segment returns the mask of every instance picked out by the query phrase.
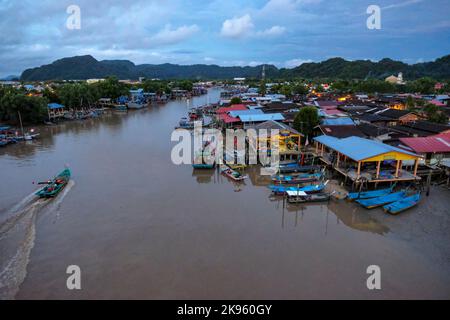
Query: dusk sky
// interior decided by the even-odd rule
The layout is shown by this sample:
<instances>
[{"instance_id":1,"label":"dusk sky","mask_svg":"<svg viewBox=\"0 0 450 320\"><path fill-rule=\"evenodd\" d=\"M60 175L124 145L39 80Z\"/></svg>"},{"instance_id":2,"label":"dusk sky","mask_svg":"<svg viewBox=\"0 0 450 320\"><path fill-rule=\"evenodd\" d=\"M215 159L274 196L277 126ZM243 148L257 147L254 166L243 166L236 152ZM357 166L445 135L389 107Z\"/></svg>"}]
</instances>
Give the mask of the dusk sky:
<instances>
[{"instance_id":1,"label":"dusk sky","mask_svg":"<svg viewBox=\"0 0 450 320\"><path fill-rule=\"evenodd\" d=\"M58 58L89 54L99 60L108 59L128 59L137 64L148 63L167 63L190 64L199 63L225 65L253 65L268 63L290 68L309 61L320 61L337 56L352 60L361 59L379 60L386 57L410 63L429 61L450 53L450 0L358 0L338 1L316 0L259 0L245 1L229 0L211 1L189 0L163 0L103 1L83 0L57 1L0 0L0 76L19 75L24 69L50 63ZM381 7L381 30L369 30L366 26L367 15L366 10L371 3ZM66 11L70 5L79 5L81 12L81 30L70 30L65 26L69 15Z\"/></svg>"}]
</instances>

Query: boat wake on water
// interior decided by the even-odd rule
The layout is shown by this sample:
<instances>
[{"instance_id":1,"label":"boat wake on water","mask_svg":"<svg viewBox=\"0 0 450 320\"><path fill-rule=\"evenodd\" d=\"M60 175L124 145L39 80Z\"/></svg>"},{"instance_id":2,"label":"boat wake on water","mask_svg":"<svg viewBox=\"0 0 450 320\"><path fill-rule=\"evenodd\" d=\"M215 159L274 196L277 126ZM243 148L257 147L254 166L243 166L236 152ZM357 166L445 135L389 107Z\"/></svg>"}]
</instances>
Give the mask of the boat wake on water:
<instances>
[{"instance_id":1,"label":"boat wake on water","mask_svg":"<svg viewBox=\"0 0 450 320\"><path fill-rule=\"evenodd\" d=\"M37 198L34 192L26 197L12 208L6 212L5 217L0 223L0 300L7 299L13 299L19 290L21 284L25 279L27 272L27 267L34 244L36 231L35 226L36 219L41 216L50 214L54 214L58 215L63 200L75 184L73 180L70 180L62 192L53 200Z\"/></svg>"}]
</instances>

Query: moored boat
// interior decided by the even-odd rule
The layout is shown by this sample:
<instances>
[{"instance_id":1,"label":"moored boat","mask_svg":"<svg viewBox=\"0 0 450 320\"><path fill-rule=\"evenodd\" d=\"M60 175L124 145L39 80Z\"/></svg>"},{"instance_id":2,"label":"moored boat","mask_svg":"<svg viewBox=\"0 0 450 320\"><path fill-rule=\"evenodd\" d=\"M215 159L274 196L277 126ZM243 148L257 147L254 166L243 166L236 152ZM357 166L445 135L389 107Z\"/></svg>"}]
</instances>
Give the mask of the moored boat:
<instances>
[{"instance_id":1,"label":"moored boat","mask_svg":"<svg viewBox=\"0 0 450 320\"><path fill-rule=\"evenodd\" d=\"M306 193L309 194L322 192L325 188L329 181L324 182L326 183L321 184L307 185L308 186L298 187L292 186L274 185L270 185L269 187L275 195L283 195L288 191L292 191L297 192L301 191Z\"/></svg>"},{"instance_id":2,"label":"moored boat","mask_svg":"<svg viewBox=\"0 0 450 320\"><path fill-rule=\"evenodd\" d=\"M304 172L313 172L321 169L321 167L317 165L302 165L295 163L289 163L291 164L280 165L279 168L279 172L281 173L285 173Z\"/></svg>"},{"instance_id":3,"label":"moored boat","mask_svg":"<svg viewBox=\"0 0 450 320\"><path fill-rule=\"evenodd\" d=\"M376 190L361 192L354 192L350 193L347 195L347 199L351 201L358 199L365 199L378 197L387 195L391 193L395 185L395 183L392 187L384 189L380 189Z\"/></svg>"},{"instance_id":4,"label":"moored boat","mask_svg":"<svg viewBox=\"0 0 450 320\"><path fill-rule=\"evenodd\" d=\"M287 200L290 203L297 203L314 202L318 202L329 201L331 197L329 193L322 193L308 194L302 191L298 192L299 191L286 191L288 197Z\"/></svg>"},{"instance_id":5,"label":"moored boat","mask_svg":"<svg viewBox=\"0 0 450 320\"><path fill-rule=\"evenodd\" d=\"M370 209L381 206L401 200L406 197L406 193L404 191L400 191L400 192L391 193L387 195L374 198L365 199L361 199L355 200L364 207L368 209Z\"/></svg>"},{"instance_id":6,"label":"moored boat","mask_svg":"<svg viewBox=\"0 0 450 320\"><path fill-rule=\"evenodd\" d=\"M242 175L241 173L226 166L221 166L220 170L222 174L235 181L242 181L248 177L246 175Z\"/></svg>"},{"instance_id":7,"label":"moored boat","mask_svg":"<svg viewBox=\"0 0 450 320\"><path fill-rule=\"evenodd\" d=\"M194 167L192 168L197 169L213 169L215 167L215 163L210 164L204 163L195 163L191 165Z\"/></svg>"},{"instance_id":8,"label":"moored boat","mask_svg":"<svg viewBox=\"0 0 450 320\"><path fill-rule=\"evenodd\" d=\"M302 183L313 182L318 180L322 177L322 173L317 173L311 174L305 173L305 174L283 175L277 175L273 177L272 178L272 182L275 184L298 184Z\"/></svg>"},{"instance_id":9,"label":"moored boat","mask_svg":"<svg viewBox=\"0 0 450 320\"><path fill-rule=\"evenodd\" d=\"M416 193L416 194L406 197L398 201L389 204L384 206L383 209L388 213L395 215L417 205L420 201L421 197L421 193Z\"/></svg>"},{"instance_id":10,"label":"moored boat","mask_svg":"<svg viewBox=\"0 0 450 320\"><path fill-rule=\"evenodd\" d=\"M147 104L141 101L131 101L133 102L129 102L125 105L127 105L128 109L141 109L148 106L147 105Z\"/></svg>"},{"instance_id":11,"label":"moored boat","mask_svg":"<svg viewBox=\"0 0 450 320\"><path fill-rule=\"evenodd\" d=\"M71 171L67 168L64 170L51 180L40 184L46 184L46 186L34 194L42 198L51 198L56 196L62 191L69 181L71 176Z\"/></svg>"}]
</instances>

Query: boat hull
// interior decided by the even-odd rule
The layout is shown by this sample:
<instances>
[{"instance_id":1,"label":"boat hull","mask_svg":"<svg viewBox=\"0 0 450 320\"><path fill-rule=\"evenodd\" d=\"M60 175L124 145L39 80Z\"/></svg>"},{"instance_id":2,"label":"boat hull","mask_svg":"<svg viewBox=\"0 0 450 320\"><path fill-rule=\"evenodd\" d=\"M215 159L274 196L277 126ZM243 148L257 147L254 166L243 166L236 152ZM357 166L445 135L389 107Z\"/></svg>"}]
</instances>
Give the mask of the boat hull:
<instances>
[{"instance_id":1,"label":"boat hull","mask_svg":"<svg viewBox=\"0 0 450 320\"><path fill-rule=\"evenodd\" d=\"M294 196L288 197L287 201L290 203L298 203L317 202L322 202L329 201L330 199L330 195L326 193L319 193L315 194L309 194L306 196Z\"/></svg>"},{"instance_id":2,"label":"boat hull","mask_svg":"<svg viewBox=\"0 0 450 320\"><path fill-rule=\"evenodd\" d=\"M400 192L392 193L386 196L383 196L374 198L366 199L361 199L355 201L359 203L359 204L368 209L370 209L378 207L401 200L406 197L406 193L402 191Z\"/></svg>"},{"instance_id":3,"label":"boat hull","mask_svg":"<svg viewBox=\"0 0 450 320\"><path fill-rule=\"evenodd\" d=\"M37 196L41 198L52 198L57 196L65 187L69 181L71 176L71 171L68 169L66 169L63 171L57 176L53 179L43 188L37 192L36 193Z\"/></svg>"},{"instance_id":4,"label":"boat hull","mask_svg":"<svg viewBox=\"0 0 450 320\"><path fill-rule=\"evenodd\" d=\"M366 199L378 197L382 196L386 196L392 192L392 188L386 188L388 189L383 189L370 191L362 192L353 192L348 194L347 197L348 200L351 201L359 199Z\"/></svg>"},{"instance_id":5,"label":"boat hull","mask_svg":"<svg viewBox=\"0 0 450 320\"><path fill-rule=\"evenodd\" d=\"M398 201L391 203L387 205L383 206L384 211L389 214L396 215L402 212L415 206L420 202L420 198L421 198L420 194L416 194L411 196L410 196Z\"/></svg>"}]
</instances>

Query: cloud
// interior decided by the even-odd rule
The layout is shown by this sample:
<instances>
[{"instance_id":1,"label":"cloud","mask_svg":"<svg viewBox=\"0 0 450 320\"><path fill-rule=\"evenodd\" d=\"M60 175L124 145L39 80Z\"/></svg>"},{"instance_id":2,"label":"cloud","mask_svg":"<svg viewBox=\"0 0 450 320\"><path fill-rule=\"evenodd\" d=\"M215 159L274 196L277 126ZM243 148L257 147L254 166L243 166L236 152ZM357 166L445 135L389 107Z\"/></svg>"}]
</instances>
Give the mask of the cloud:
<instances>
[{"instance_id":1,"label":"cloud","mask_svg":"<svg viewBox=\"0 0 450 320\"><path fill-rule=\"evenodd\" d=\"M388 5L387 6L380 8L384 10L396 8L403 7L418 3L423 2L423 0L409 0L404 2Z\"/></svg>"},{"instance_id":2,"label":"cloud","mask_svg":"<svg viewBox=\"0 0 450 320\"><path fill-rule=\"evenodd\" d=\"M299 58L295 59L287 60L284 64L285 67L288 68L293 68L299 66L304 63L307 63L314 62L310 59L302 59Z\"/></svg>"},{"instance_id":3,"label":"cloud","mask_svg":"<svg viewBox=\"0 0 450 320\"><path fill-rule=\"evenodd\" d=\"M240 17L233 17L235 18L224 20L221 31L221 35L225 37L232 38L240 38L250 34L254 27L251 16L248 14Z\"/></svg>"},{"instance_id":4,"label":"cloud","mask_svg":"<svg viewBox=\"0 0 450 320\"><path fill-rule=\"evenodd\" d=\"M270 28L262 31L258 31L255 35L264 37L266 36L271 37L279 36L285 33L286 29L286 28L281 26L275 25L277 26L273 26Z\"/></svg>"},{"instance_id":5,"label":"cloud","mask_svg":"<svg viewBox=\"0 0 450 320\"><path fill-rule=\"evenodd\" d=\"M221 33L222 36L235 39L245 37L274 37L282 35L286 30L286 28L278 25L273 26L267 29L259 31L254 31L254 26L252 18L249 14L247 14L241 17L235 17L224 21L222 26Z\"/></svg>"},{"instance_id":6,"label":"cloud","mask_svg":"<svg viewBox=\"0 0 450 320\"><path fill-rule=\"evenodd\" d=\"M170 24L167 24L164 28L155 35L149 39L149 42L154 44L163 45L172 44L180 42L186 40L201 29L196 25L184 25L176 29L172 29Z\"/></svg>"}]
</instances>

